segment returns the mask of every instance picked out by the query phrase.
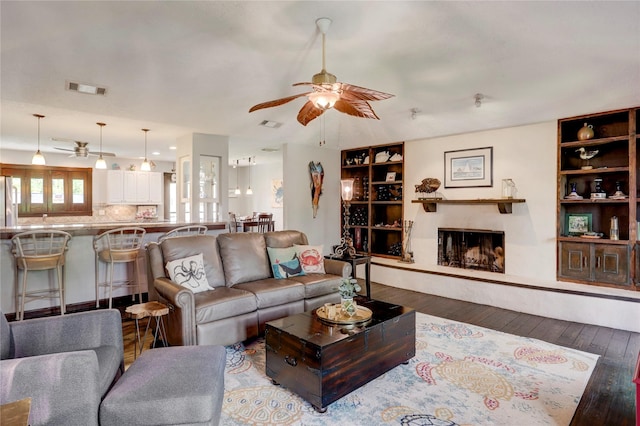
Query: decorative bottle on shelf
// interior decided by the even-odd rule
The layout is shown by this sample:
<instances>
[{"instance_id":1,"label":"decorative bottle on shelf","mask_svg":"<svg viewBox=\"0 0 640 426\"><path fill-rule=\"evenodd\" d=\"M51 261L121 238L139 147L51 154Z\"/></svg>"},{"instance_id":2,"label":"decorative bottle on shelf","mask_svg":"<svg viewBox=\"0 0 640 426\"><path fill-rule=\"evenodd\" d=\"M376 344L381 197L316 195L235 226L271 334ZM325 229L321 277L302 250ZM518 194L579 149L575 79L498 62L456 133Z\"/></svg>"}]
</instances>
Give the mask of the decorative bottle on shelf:
<instances>
[{"instance_id":1,"label":"decorative bottle on shelf","mask_svg":"<svg viewBox=\"0 0 640 426\"><path fill-rule=\"evenodd\" d=\"M611 217L610 228L610 239L613 240L619 240L619 225L617 216L613 216Z\"/></svg>"},{"instance_id":2,"label":"decorative bottle on shelf","mask_svg":"<svg viewBox=\"0 0 640 426\"><path fill-rule=\"evenodd\" d=\"M585 122L583 127L578 131L577 136L578 140L582 141L591 139L595 136L594 135L593 125L589 125L589 124Z\"/></svg>"}]
</instances>

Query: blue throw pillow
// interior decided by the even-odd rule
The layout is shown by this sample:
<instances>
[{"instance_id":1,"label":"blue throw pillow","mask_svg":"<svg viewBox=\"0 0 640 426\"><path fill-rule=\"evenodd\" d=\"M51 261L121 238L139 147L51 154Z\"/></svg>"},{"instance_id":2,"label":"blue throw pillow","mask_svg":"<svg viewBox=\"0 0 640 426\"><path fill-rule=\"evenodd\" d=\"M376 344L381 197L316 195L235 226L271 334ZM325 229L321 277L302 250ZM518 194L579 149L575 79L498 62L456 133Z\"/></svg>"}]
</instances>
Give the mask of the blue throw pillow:
<instances>
[{"instance_id":1,"label":"blue throw pillow","mask_svg":"<svg viewBox=\"0 0 640 426\"><path fill-rule=\"evenodd\" d=\"M269 257L273 274L276 279L283 279L295 276L304 275L305 274L296 251L294 247L284 248L275 248L267 247Z\"/></svg>"}]
</instances>

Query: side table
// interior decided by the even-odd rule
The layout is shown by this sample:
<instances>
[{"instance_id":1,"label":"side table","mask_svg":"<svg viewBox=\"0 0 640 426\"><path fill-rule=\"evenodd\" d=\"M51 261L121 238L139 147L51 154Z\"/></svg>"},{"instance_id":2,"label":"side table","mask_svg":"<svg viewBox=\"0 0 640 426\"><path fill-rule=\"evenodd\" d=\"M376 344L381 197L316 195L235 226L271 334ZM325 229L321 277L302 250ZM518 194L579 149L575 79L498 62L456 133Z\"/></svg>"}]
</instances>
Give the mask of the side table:
<instances>
[{"instance_id":1,"label":"side table","mask_svg":"<svg viewBox=\"0 0 640 426\"><path fill-rule=\"evenodd\" d=\"M370 285L370 278L371 256L359 254L357 254L353 257L335 257L330 255L326 255L325 258L339 260L343 261L348 262L352 265L352 274L353 278L356 278L356 266L360 264L365 264L365 277L366 297L371 300Z\"/></svg>"},{"instance_id":2,"label":"side table","mask_svg":"<svg viewBox=\"0 0 640 426\"><path fill-rule=\"evenodd\" d=\"M137 354L142 352L144 343L146 340L151 323L152 317L155 321L155 337L153 343L154 349L158 335L163 339L163 343L167 341L165 325L164 324L163 317L169 313L169 307L159 302L153 301L134 305L127 307L125 311L129 314L131 318L135 319L136 327L136 339L134 347L134 361L137 357ZM144 335L141 340L138 320L149 317L145 330Z\"/></svg>"}]
</instances>

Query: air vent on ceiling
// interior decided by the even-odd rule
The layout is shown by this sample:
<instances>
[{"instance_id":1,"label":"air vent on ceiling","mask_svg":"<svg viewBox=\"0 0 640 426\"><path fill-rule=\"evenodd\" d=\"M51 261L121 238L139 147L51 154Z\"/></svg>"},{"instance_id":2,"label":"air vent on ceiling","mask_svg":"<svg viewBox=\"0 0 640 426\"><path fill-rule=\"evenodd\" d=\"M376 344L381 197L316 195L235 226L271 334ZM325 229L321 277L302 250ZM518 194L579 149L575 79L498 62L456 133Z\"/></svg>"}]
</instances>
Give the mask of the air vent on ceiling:
<instances>
[{"instance_id":1,"label":"air vent on ceiling","mask_svg":"<svg viewBox=\"0 0 640 426\"><path fill-rule=\"evenodd\" d=\"M105 95L107 88L98 87L93 85L81 83L67 81L67 90L75 91L80 93L96 95Z\"/></svg>"},{"instance_id":2,"label":"air vent on ceiling","mask_svg":"<svg viewBox=\"0 0 640 426\"><path fill-rule=\"evenodd\" d=\"M283 123L279 122L272 121L268 120L263 120L260 124L260 126L262 126L270 128L277 128L281 127Z\"/></svg>"},{"instance_id":3,"label":"air vent on ceiling","mask_svg":"<svg viewBox=\"0 0 640 426\"><path fill-rule=\"evenodd\" d=\"M279 148L276 148L267 147L260 149L265 152L278 152L279 150Z\"/></svg>"}]
</instances>

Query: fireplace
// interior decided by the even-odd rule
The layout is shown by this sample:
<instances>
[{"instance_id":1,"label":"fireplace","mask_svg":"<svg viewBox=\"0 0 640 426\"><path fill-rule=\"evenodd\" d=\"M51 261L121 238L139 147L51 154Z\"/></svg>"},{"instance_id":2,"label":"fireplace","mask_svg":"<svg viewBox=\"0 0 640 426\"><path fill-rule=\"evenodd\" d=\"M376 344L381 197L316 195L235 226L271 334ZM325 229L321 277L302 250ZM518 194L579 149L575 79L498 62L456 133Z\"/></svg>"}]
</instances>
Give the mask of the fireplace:
<instances>
[{"instance_id":1,"label":"fireplace","mask_svg":"<svg viewBox=\"0 0 640 426\"><path fill-rule=\"evenodd\" d=\"M504 232L499 231L452 228L438 228L438 265L467 269L504 273L505 267Z\"/></svg>"}]
</instances>

